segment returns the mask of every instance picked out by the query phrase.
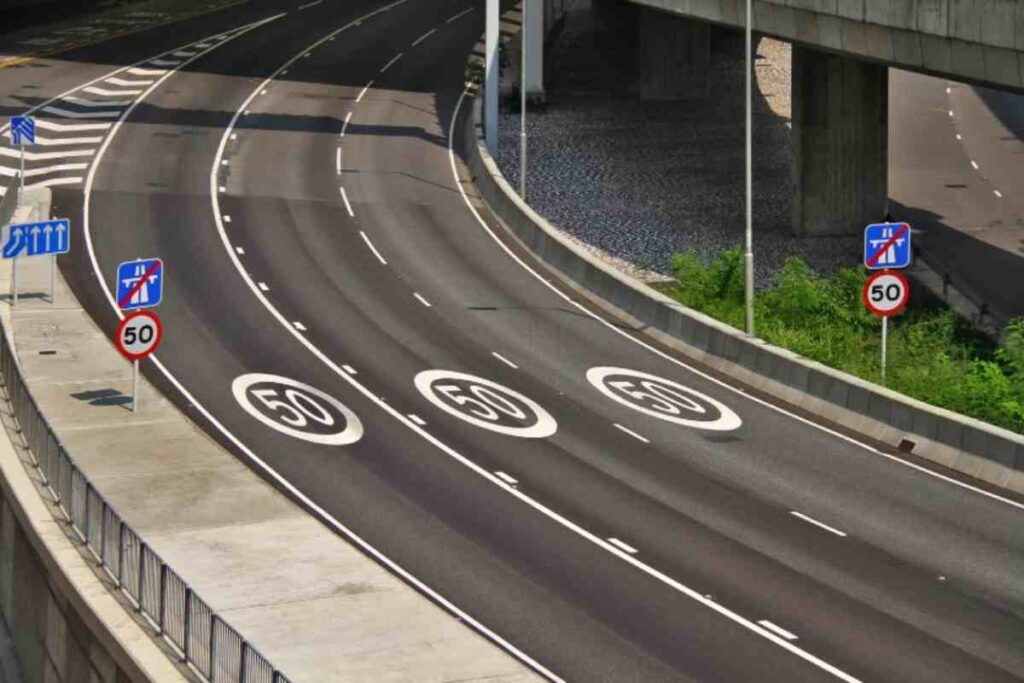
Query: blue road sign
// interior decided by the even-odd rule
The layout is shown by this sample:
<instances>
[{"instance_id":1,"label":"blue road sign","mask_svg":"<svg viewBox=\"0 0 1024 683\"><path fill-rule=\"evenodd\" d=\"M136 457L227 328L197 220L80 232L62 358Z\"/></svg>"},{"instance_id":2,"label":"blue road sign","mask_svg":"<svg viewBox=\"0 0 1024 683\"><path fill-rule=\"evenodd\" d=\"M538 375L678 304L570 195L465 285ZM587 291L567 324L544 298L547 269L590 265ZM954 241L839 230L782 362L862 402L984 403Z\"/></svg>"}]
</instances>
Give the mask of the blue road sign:
<instances>
[{"instance_id":1,"label":"blue road sign","mask_svg":"<svg viewBox=\"0 0 1024 683\"><path fill-rule=\"evenodd\" d=\"M117 272L117 299L119 307L123 310L130 310L157 306L161 303L163 290L164 271L162 260L158 258L149 258L120 263Z\"/></svg>"},{"instance_id":2,"label":"blue road sign","mask_svg":"<svg viewBox=\"0 0 1024 683\"><path fill-rule=\"evenodd\" d=\"M54 219L54 220L32 223L11 225L7 241L3 244L2 253L3 258L14 258L20 255L31 256L67 253L70 249L70 221L66 219Z\"/></svg>"},{"instance_id":3,"label":"blue road sign","mask_svg":"<svg viewBox=\"0 0 1024 683\"><path fill-rule=\"evenodd\" d=\"M12 144L16 146L35 143L35 120L27 116L15 116L11 118L10 128Z\"/></svg>"},{"instance_id":4,"label":"blue road sign","mask_svg":"<svg viewBox=\"0 0 1024 683\"><path fill-rule=\"evenodd\" d=\"M881 223L866 226L864 240L864 263L866 268L872 270L908 268L912 260L911 239L912 232L909 224L903 223Z\"/></svg>"}]
</instances>

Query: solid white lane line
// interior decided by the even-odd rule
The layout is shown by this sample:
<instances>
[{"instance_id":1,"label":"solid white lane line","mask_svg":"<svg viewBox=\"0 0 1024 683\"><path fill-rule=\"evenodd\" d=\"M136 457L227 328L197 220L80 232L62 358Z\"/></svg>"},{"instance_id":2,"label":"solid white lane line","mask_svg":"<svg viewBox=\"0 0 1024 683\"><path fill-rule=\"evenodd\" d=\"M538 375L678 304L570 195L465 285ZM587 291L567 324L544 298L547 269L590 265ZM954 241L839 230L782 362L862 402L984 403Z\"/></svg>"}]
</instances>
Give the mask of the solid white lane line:
<instances>
[{"instance_id":1,"label":"solid white lane line","mask_svg":"<svg viewBox=\"0 0 1024 683\"><path fill-rule=\"evenodd\" d=\"M82 112L65 109L55 106L45 106L40 110L45 113L67 118L78 119L113 118L120 117L121 111L86 111Z\"/></svg>"},{"instance_id":2,"label":"solid white lane line","mask_svg":"<svg viewBox=\"0 0 1024 683\"><path fill-rule=\"evenodd\" d=\"M341 366L345 373L346 373L353 376L358 374L357 371L351 366L346 364Z\"/></svg>"},{"instance_id":3,"label":"solid white lane line","mask_svg":"<svg viewBox=\"0 0 1024 683\"><path fill-rule=\"evenodd\" d=\"M356 103L360 102L365 95L372 86L374 81L371 79L358 95L355 101Z\"/></svg>"},{"instance_id":4,"label":"solid white lane line","mask_svg":"<svg viewBox=\"0 0 1024 683\"><path fill-rule=\"evenodd\" d=\"M379 73L384 73L405 54L403 53L399 53L380 69Z\"/></svg>"},{"instance_id":5,"label":"solid white lane line","mask_svg":"<svg viewBox=\"0 0 1024 683\"><path fill-rule=\"evenodd\" d=\"M618 423L613 423L614 427L640 441L644 443L650 443L649 439L646 438L626 427Z\"/></svg>"},{"instance_id":6,"label":"solid white lane line","mask_svg":"<svg viewBox=\"0 0 1024 683\"><path fill-rule=\"evenodd\" d=\"M979 166L976 161L972 160L970 160L970 163L974 170L979 170Z\"/></svg>"},{"instance_id":7,"label":"solid white lane line","mask_svg":"<svg viewBox=\"0 0 1024 683\"><path fill-rule=\"evenodd\" d=\"M320 4L324 1L322 0L314 0L314 1L301 5L296 9L300 10L304 10Z\"/></svg>"},{"instance_id":8,"label":"solid white lane line","mask_svg":"<svg viewBox=\"0 0 1024 683\"><path fill-rule=\"evenodd\" d=\"M364 231L360 231L360 235L364 241L382 265L387 265L387 261L383 258L379 251L378 251Z\"/></svg>"},{"instance_id":9,"label":"solid white lane line","mask_svg":"<svg viewBox=\"0 0 1024 683\"><path fill-rule=\"evenodd\" d=\"M307 329L302 323L297 321L293 321L293 325L297 330L302 331L307 331Z\"/></svg>"},{"instance_id":10,"label":"solid white lane line","mask_svg":"<svg viewBox=\"0 0 1024 683\"><path fill-rule=\"evenodd\" d=\"M342 169L342 150L339 146L336 151L336 173L341 175Z\"/></svg>"},{"instance_id":11,"label":"solid white lane line","mask_svg":"<svg viewBox=\"0 0 1024 683\"><path fill-rule=\"evenodd\" d=\"M426 421L421 418L417 415L411 413L406 416L413 422L420 426L426 426Z\"/></svg>"},{"instance_id":12,"label":"solid white lane line","mask_svg":"<svg viewBox=\"0 0 1024 683\"><path fill-rule=\"evenodd\" d=\"M517 365L503 356L497 352L492 352L492 356L514 369L519 369Z\"/></svg>"},{"instance_id":13,"label":"solid white lane line","mask_svg":"<svg viewBox=\"0 0 1024 683\"><path fill-rule=\"evenodd\" d=\"M438 30L435 28L430 30L421 36L412 43L411 46L414 47L418 45L428 38Z\"/></svg>"},{"instance_id":14,"label":"solid white lane line","mask_svg":"<svg viewBox=\"0 0 1024 683\"><path fill-rule=\"evenodd\" d=\"M351 120L353 112L349 111L346 115L343 125L341 130L340 137L344 137L346 133L347 128Z\"/></svg>"},{"instance_id":15,"label":"solid white lane line","mask_svg":"<svg viewBox=\"0 0 1024 683\"><path fill-rule=\"evenodd\" d=\"M258 286L261 291L266 292L270 289L268 285L264 282L261 281L257 283Z\"/></svg>"},{"instance_id":16,"label":"solid white lane line","mask_svg":"<svg viewBox=\"0 0 1024 683\"><path fill-rule=\"evenodd\" d=\"M447 19L445 23L451 23L466 15L475 9L471 7Z\"/></svg>"},{"instance_id":17,"label":"solid white lane line","mask_svg":"<svg viewBox=\"0 0 1024 683\"><path fill-rule=\"evenodd\" d=\"M841 537L847 537L846 533L810 517L797 511L790 511L790 514Z\"/></svg>"},{"instance_id":18,"label":"solid white lane line","mask_svg":"<svg viewBox=\"0 0 1024 683\"><path fill-rule=\"evenodd\" d=\"M345 207L350 217L354 217L354 213L351 205L348 198L344 186L339 188Z\"/></svg>"},{"instance_id":19,"label":"solid white lane line","mask_svg":"<svg viewBox=\"0 0 1024 683\"><path fill-rule=\"evenodd\" d=\"M114 125L111 123L93 123L83 124L61 123L42 119L36 121L36 127L39 128L56 132L73 132L96 131L105 131L110 129Z\"/></svg>"},{"instance_id":20,"label":"solid white lane line","mask_svg":"<svg viewBox=\"0 0 1024 683\"><path fill-rule=\"evenodd\" d=\"M761 620L757 622L765 628L770 630L788 640L793 641L799 639L796 635L778 626L767 620Z\"/></svg>"},{"instance_id":21,"label":"solid white lane line","mask_svg":"<svg viewBox=\"0 0 1024 683\"><path fill-rule=\"evenodd\" d=\"M416 292L414 292L414 297L418 299L424 307L432 307L429 301L426 300L423 296Z\"/></svg>"},{"instance_id":22,"label":"solid white lane line","mask_svg":"<svg viewBox=\"0 0 1024 683\"><path fill-rule=\"evenodd\" d=\"M608 538L608 542L629 554L634 555L638 553L637 549L624 542L617 538L612 537Z\"/></svg>"},{"instance_id":23,"label":"solid white lane line","mask_svg":"<svg viewBox=\"0 0 1024 683\"><path fill-rule=\"evenodd\" d=\"M881 451L852 437L842 434L811 420L791 412L782 407L751 395L741 389L708 374L654 347L640 339L632 336L577 302L535 271L499 239L474 206L464 187L462 179L459 175L454 148L455 127L467 95L465 90L458 100L449 124L448 136L449 162L453 177L465 204L480 226L510 258L541 283L570 305L616 334L670 363L695 375L725 390L754 403L883 458L900 466L905 467L1018 509L1024 510L1024 504L1012 500Z\"/></svg>"},{"instance_id":24,"label":"solid white lane line","mask_svg":"<svg viewBox=\"0 0 1024 683\"><path fill-rule=\"evenodd\" d=\"M1003 195L999 190L995 189L994 188L993 192L998 198L1002 198L1004 196Z\"/></svg>"},{"instance_id":25,"label":"solid white lane line","mask_svg":"<svg viewBox=\"0 0 1024 683\"><path fill-rule=\"evenodd\" d=\"M495 471L495 475L510 485L514 486L518 484L518 480L517 480L503 471Z\"/></svg>"},{"instance_id":26,"label":"solid white lane line","mask_svg":"<svg viewBox=\"0 0 1024 683\"><path fill-rule=\"evenodd\" d=\"M142 95L143 90L113 90L92 86L84 87L82 92L104 96L115 97Z\"/></svg>"},{"instance_id":27,"label":"solid white lane line","mask_svg":"<svg viewBox=\"0 0 1024 683\"><path fill-rule=\"evenodd\" d=\"M109 77L103 82L118 86L135 88L136 87L143 87L151 85L154 81L150 80L144 80L146 81L124 79L117 77Z\"/></svg>"}]
</instances>

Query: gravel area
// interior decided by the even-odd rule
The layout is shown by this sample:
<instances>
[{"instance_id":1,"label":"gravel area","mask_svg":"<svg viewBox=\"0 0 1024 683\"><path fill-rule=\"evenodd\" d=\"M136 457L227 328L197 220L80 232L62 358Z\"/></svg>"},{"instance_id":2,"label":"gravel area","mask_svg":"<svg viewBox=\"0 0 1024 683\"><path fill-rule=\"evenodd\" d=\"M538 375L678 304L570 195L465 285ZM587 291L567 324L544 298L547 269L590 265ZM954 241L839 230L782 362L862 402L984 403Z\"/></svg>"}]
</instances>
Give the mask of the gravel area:
<instances>
[{"instance_id":1,"label":"gravel area","mask_svg":"<svg viewBox=\"0 0 1024 683\"><path fill-rule=\"evenodd\" d=\"M713 32L709 98L696 101L663 102L641 101L631 92L636 47L619 14L575 10L567 17L566 28L546 55L556 80L549 81L547 109L527 115L529 177L527 200L539 212L588 250L628 273L650 279L669 274L673 253L693 248L704 259L743 243L744 207L743 174L743 50L741 32ZM800 255L822 273L859 262L858 238L798 238L791 235L790 45L764 38L757 47L757 91L754 98L755 158L755 274L758 286L764 287L789 255ZM509 181L518 187L520 118L517 112L505 110L502 115L498 162Z\"/></svg>"}]
</instances>

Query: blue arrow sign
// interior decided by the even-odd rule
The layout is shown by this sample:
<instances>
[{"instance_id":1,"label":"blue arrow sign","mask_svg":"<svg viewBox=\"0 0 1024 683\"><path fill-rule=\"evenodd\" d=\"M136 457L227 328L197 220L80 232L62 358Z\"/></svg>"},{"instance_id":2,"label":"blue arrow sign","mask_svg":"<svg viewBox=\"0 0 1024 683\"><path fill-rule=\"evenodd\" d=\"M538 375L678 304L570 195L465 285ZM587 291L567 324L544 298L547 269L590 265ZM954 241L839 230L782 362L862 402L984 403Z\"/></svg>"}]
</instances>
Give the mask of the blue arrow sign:
<instances>
[{"instance_id":1,"label":"blue arrow sign","mask_svg":"<svg viewBox=\"0 0 1024 683\"><path fill-rule=\"evenodd\" d=\"M27 116L13 116L11 120L10 130L11 134L11 141L13 145L18 146L29 144L35 144L35 120Z\"/></svg>"},{"instance_id":2,"label":"blue arrow sign","mask_svg":"<svg viewBox=\"0 0 1024 683\"><path fill-rule=\"evenodd\" d=\"M14 258L20 255L31 256L67 253L70 249L70 221L66 219L54 219L49 221L23 224L14 224L10 226L7 241L3 244L2 251L3 258Z\"/></svg>"}]
</instances>

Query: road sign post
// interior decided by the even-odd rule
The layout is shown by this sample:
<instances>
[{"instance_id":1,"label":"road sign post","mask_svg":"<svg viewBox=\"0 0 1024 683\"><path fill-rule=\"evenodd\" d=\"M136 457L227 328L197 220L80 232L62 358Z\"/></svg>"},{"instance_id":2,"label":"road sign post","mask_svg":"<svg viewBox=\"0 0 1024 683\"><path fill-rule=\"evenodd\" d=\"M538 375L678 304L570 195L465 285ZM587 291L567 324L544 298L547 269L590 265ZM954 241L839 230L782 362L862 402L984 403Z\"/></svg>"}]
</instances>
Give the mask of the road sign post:
<instances>
[{"instance_id":1,"label":"road sign post","mask_svg":"<svg viewBox=\"0 0 1024 683\"><path fill-rule=\"evenodd\" d=\"M150 311L136 311L125 317L119 325L115 333L115 343L119 351L132 362L132 392L131 411L136 412L138 405L139 361L153 353L159 345L162 339L163 331L161 321L155 313Z\"/></svg>"},{"instance_id":2,"label":"road sign post","mask_svg":"<svg viewBox=\"0 0 1024 683\"><path fill-rule=\"evenodd\" d=\"M60 218L33 223L12 224L0 253L3 258L12 260L11 292L12 304L17 305L18 296L17 279L17 264L19 256L32 256L51 255L50 286L50 300L53 304L55 289L55 255L69 252L71 239L70 232L70 220Z\"/></svg>"},{"instance_id":3,"label":"road sign post","mask_svg":"<svg viewBox=\"0 0 1024 683\"><path fill-rule=\"evenodd\" d=\"M910 290L909 282L905 276L895 271L880 271L868 276L863 289L862 296L866 308L872 313L882 318L881 374L883 385L886 381L887 370L888 318L898 314L904 310L909 302Z\"/></svg>"}]
</instances>

